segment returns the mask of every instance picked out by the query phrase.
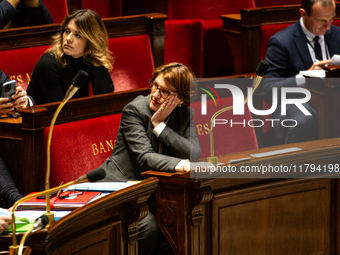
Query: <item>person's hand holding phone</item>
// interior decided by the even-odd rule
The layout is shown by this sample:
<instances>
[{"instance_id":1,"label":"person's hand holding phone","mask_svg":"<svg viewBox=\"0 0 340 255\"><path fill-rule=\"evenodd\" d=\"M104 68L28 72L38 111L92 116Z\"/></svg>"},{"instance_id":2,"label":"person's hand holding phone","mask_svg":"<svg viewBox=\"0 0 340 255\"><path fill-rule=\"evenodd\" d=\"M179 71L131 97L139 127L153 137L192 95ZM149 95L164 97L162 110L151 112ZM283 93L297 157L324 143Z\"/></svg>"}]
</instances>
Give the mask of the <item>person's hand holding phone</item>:
<instances>
[{"instance_id":1,"label":"person's hand holding phone","mask_svg":"<svg viewBox=\"0 0 340 255\"><path fill-rule=\"evenodd\" d=\"M2 115L14 111L19 108L25 108L28 104L28 100L26 91L20 86L17 86L17 82L15 80L11 80L1 85L0 108L0 114Z\"/></svg>"},{"instance_id":2,"label":"person's hand holding phone","mask_svg":"<svg viewBox=\"0 0 340 255\"><path fill-rule=\"evenodd\" d=\"M16 108L13 106L13 102L7 102L10 100L7 98L0 98L0 115L2 115L14 110Z\"/></svg>"},{"instance_id":3,"label":"person's hand holding phone","mask_svg":"<svg viewBox=\"0 0 340 255\"><path fill-rule=\"evenodd\" d=\"M14 100L13 102L13 106L19 109L20 108L25 108L28 104L27 92L20 86L17 86L16 89L16 93L10 97Z\"/></svg>"}]
</instances>

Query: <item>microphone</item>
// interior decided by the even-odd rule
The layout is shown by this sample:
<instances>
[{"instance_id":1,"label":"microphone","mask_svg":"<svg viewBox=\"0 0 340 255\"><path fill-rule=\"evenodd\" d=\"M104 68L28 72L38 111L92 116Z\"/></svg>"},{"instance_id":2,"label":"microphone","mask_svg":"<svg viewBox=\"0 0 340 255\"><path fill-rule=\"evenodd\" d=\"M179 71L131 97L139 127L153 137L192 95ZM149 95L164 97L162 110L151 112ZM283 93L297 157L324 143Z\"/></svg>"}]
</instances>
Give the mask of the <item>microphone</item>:
<instances>
[{"instance_id":1,"label":"microphone","mask_svg":"<svg viewBox=\"0 0 340 255\"><path fill-rule=\"evenodd\" d=\"M105 170L101 169L96 169L89 172L85 175L82 176L77 179L78 182L96 182L100 180L105 178L106 174Z\"/></svg>"},{"instance_id":2,"label":"microphone","mask_svg":"<svg viewBox=\"0 0 340 255\"><path fill-rule=\"evenodd\" d=\"M267 73L267 71L269 67L269 62L265 60L261 60L256 70L256 75L257 75L254 80L252 84L252 93L254 93L254 92L259 85L264 75L265 76ZM247 102L246 100L245 103ZM248 98L247 99L248 101Z\"/></svg>"},{"instance_id":3,"label":"microphone","mask_svg":"<svg viewBox=\"0 0 340 255\"><path fill-rule=\"evenodd\" d=\"M67 91L65 95L64 101L65 99L66 101L72 98L73 96L81 86L85 83L88 78L88 73L83 70L80 70L73 79L71 85Z\"/></svg>"},{"instance_id":4,"label":"microphone","mask_svg":"<svg viewBox=\"0 0 340 255\"><path fill-rule=\"evenodd\" d=\"M44 228L49 222L49 218L45 215L42 215L38 218L37 218L33 226L33 230L39 230Z\"/></svg>"},{"instance_id":5,"label":"microphone","mask_svg":"<svg viewBox=\"0 0 340 255\"><path fill-rule=\"evenodd\" d=\"M95 182L105 178L106 174L106 172L102 169L95 169L82 176L75 180L56 187L32 194L28 195L14 203L12 207L12 216L11 214L12 220L12 233L13 245L9 247L10 251L14 252L10 254L18 254L16 253L15 253L18 249L16 234L15 215L14 216L15 211L20 204L32 198L44 195L46 195L46 204L49 197L47 194L54 192L72 185L80 183L89 181L90 182ZM43 228L50 223L52 223L54 220L54 216L51 222L51 219L50 214L45 214L43 215L37 219L36 223L35 223L37 227L42 226L40 229ZM47 221L45 217L49 218L48 219ZM43 223L39 223L40 220ZM41 224L45 224L44 226Z\"/></svg>"},{"instance_id":6,"label":"microphone","mask_svg":"<svg viewBox=\"0 0 340 255\"><path fill-rule=\"evenodd\" d=\"M51 122L48 136L47 140L46 157L46 173L45 186L45 190L49 190L50 189L50 185L49 181L50 177L50 148L53 129L56 120L59 113L68 100L70 99L85 82L88 78L88 74L83 70L80 70L73 79L70 87L66 93L65 97L58 107L52 118ZM50 218L49 222L51 223L54 222L54 216L50 211L50 199L49 195L47 196L46 197L46 213Z\"/></svg>"},{"instance_id":7,"label":"microphone","mask_svg":"<svg viewBox=\"0 0 340 255\"><path fill-rule=\"evenodd\" d=\"M47 225L49 221L49 217L45 215L41 215L40 217L36 219L35 223L34 223L32 228L27 232L24 234L20 242L19 251L18 255L21 255L23 251L25 240L26 242L26 239L31 232L34 231L42 229ZM14 254L14 249L13 252Z\"/></svg>"},{"instance_id":8,"label":"microphone","mask_svg":"<svg viewBox=\"0 0 340 255\"><path fill-rule=\"evenodd\" d=\"M210 157L207 158L207 161L217 166L218 160L217 162L217 157L214 156L214 152L213 133L213 123L216 117L220 114L229 110L233 109L233 106L229 106L227 107L222 109L216 112L212 117L210 123L210 151ZM257 75L252 84L252 95L256 89L259 85L262 79L266 74L269 66L269 62L265 60L261 60L256 70L256 75ZM248 100L248 95L247 98L244 100L244 104L246 104Z\"/></svg>"}]
</instances>

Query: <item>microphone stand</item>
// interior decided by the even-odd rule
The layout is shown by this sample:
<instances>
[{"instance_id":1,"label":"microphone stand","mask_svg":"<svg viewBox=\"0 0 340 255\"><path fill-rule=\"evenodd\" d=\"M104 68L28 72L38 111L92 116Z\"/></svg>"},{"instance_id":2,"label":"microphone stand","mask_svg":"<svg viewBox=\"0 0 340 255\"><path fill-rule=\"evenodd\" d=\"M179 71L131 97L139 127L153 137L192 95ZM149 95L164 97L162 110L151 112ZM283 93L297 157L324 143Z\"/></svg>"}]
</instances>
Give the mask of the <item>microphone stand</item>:
<instances>
[{"instance_id":1,"label":"microphone stand","mask_svg":"<svg viewBox=\"0 0 340 255\"><path fill-rule=\"evenodd\" d=\"M47 162L46 169L45 189L45 190L49 190L50 188L50 181L49 183L50 175L50 150L52 134L54 125L58 115L61 110L68 100L66 100L64 99L58 107L54 115L53 116L50 126L47 142L47 147L46 152L47 150L47 155L46 164ZM44 214L49 218L49 220L48 227L50 223L54 222L54 214L50 212L50 195L48 194L46 194L46 211L48 211ZM60 189L60 187L57 188Z\"/></svg>"},{"instance_id":2,"label":"microphone stand","mask_svg":"<svg viewBox=\"0 0 340 255\"><path fill-rule=\"evenodd\" d=\"M72 98L73 96L77 91L84 83L88 76L88 75L85 71L81 70L77 74L73 80L71 85L65 95L65 97L58 107L52 118L49 131L47 142L47 147L46 151L47 155L46 164L46 173L45 186L45 190L49 190L50 188L50 181L49 183L50 175L50 150L52 134L54 125L58 115L61 110L68 100ZM53 221L54 223L54 214L50 212L50 198L49 194L47 195L46 196L46 211L45 215L49 218L49 223L48 221L47 228Z\"/></svg>"},{"instance_id":3,"label":"microphone stand","mask_svg":"<svg viewBox=\"0 0 340 255\"><path fill-rule=\"evenodd\" d=\"M214 151L213 132L213 123L216 117L220 114L229 110L233 109L233 106L229 106L218 111L212 116L210 123L210 127L209 131L210 137L210 157L207 157L207 161L217 166L218 160L216 156L214 156ZM259 85L264 75L258 75L255 79L252 85L252 95ZM244 101L244 106L248 101L248 95L247 97ZM260 63L261 64L262 60Z\"/></svg>"}]
</instances>

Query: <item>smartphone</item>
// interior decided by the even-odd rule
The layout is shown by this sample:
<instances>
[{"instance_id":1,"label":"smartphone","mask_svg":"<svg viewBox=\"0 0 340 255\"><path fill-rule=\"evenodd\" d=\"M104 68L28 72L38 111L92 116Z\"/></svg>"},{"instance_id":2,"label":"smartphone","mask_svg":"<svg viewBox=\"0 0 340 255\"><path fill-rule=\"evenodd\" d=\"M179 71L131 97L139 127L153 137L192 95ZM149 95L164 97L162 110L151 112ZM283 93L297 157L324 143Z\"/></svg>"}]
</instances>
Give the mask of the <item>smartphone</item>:
<instances>
[{"instance_id":1,"label":"smartphone","mask_svg":"<svg viewBox=\"0 0 340 255\"><path fill-rule=\"evenodd\" d=\"M9 102L13 101L13 98L12 100L11 96L16 93L16 88L17 84L16 80L13 80L6 82L2 84L1 89L1 97L4 98L9 98Z\"/></svg>"}]
</instances>

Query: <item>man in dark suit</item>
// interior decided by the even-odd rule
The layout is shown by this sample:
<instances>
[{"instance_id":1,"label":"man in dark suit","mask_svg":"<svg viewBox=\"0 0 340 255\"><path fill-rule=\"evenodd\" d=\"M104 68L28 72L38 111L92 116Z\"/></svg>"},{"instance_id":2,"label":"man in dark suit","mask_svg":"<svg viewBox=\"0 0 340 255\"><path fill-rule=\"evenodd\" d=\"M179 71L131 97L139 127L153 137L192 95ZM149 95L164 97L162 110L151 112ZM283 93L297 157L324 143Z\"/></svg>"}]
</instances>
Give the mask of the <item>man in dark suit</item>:
<instances>
[{"instance_id":1,"label":"man in dark suit","mask_svg":"<svg viewBox=\"0 0 340 255\"><path fill-rule=\"evenodd\" d=\"M267 80L264 85L265 95L265 99L268 103L272 104L272 88L277 87L279 91L278 96L278 106L272 117L281 121L275 121L274 128L276 137L282 143L292 143L318 139L318 120L316 111L307 103L302 104L312 115L304 115L300 109L295 105L291 104L286 107L286 115L281 115L280 96L281 98L280 89L284 87L304 87L305 79L299 72L305 70L315 70L322 69L323 66L331 63L331 57L335 54L340 54L340 28L335 26L331 25L336 13L336 6L334 0L302 0L302 7L300 10L301 17L299 21L271 37L268 44L268 49L266 59L270 64L267 75ZM284 127L280 122L285 119L291 119L296 120L297 125L294 127ZM298 98L299 94L292 94L290 98Z\"/></svg>"},{"instance_id":2,"label":"man in dark suit","mask_svg":"<svg viewBox=\"0 0 340 255\"><path fill-rule=\"evenodd\" d=\"M196 161L199 159L201 152L193 120L194 111L189 107L190 101L190 79L194 77L192 71L187 67L178 63L171 63L157 68L153 73L153 78L150 82L151 95L147 96L139 96L123 109L120 125L112 155L100 167L106 171L106 178L102 181L117 181L138 180L143 179L141 172L148 170L152 170L173 172L178 171L182 172L191 170L189 161ZM148 202L150 211L147 217L142 220L138 226L139 234L139 241L138 246L139 254L150 254L155 251L159 254L167 254L157 246L162 235L158 226L155 215L156 211L155 201L151 198Z\"/></svg>"},{"instance_id":3,"label":"man in dark suit","mask_svg":"<svg viewBox=\"0 0 340 255\"><path fill-rule=\"evenodd\" d=\"M53 24L53 19L50 13L41 0L0 0L0 29L6 28L17 27L22 27L38 25L49 24Z\"/></svg>"}]
</instances>

